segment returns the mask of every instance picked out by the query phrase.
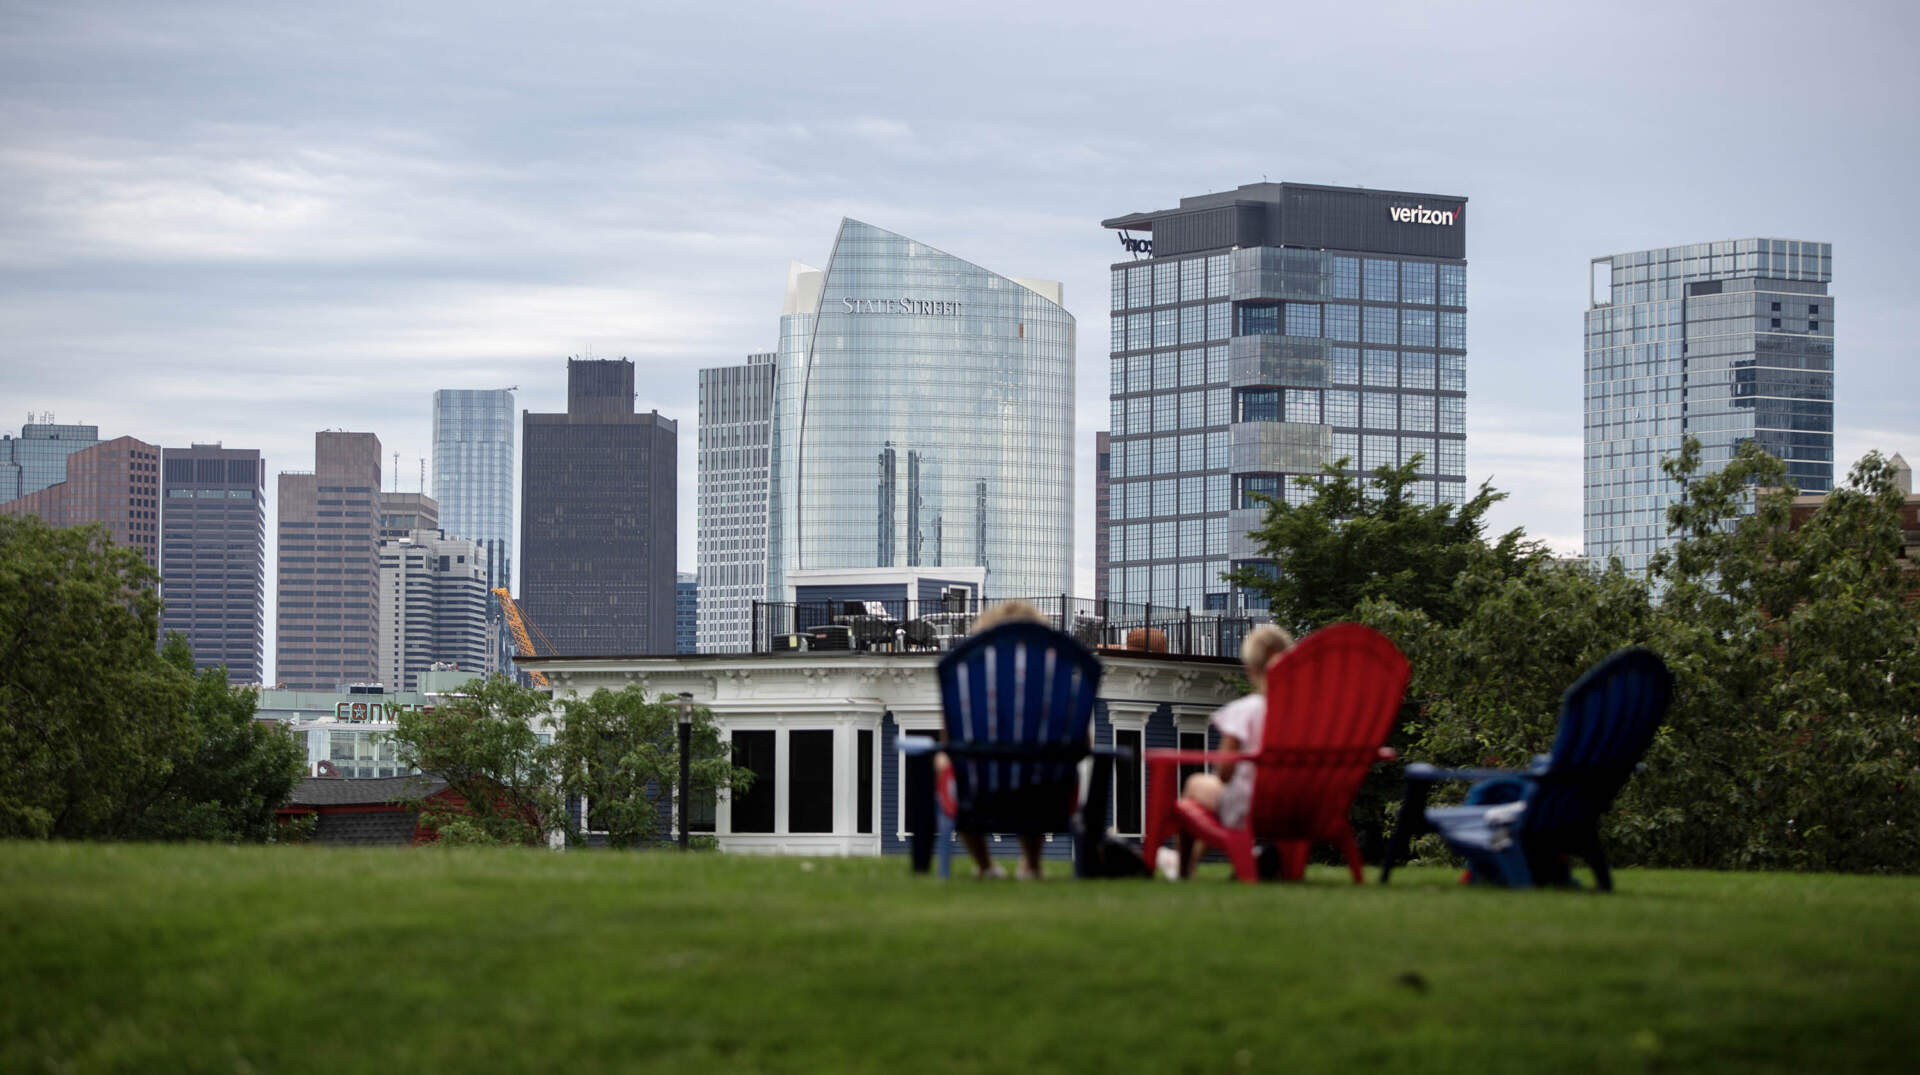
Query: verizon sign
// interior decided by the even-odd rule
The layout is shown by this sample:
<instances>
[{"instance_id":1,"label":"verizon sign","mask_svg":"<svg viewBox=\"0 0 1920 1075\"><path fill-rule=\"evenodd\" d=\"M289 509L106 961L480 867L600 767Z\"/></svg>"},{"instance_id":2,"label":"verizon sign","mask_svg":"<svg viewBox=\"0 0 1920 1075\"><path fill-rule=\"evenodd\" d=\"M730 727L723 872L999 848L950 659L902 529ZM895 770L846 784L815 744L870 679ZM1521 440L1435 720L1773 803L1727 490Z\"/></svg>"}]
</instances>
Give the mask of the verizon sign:
<instances>
[{"instance_id":1,"label":"verizon sign","mask_svg":"<svg viewBox=\"0 0 1920 1075\"><path fill-rule=\"evenodd\" d=\"M1397 222L1441 226L1454 226L1464 214L1464 205L1452 210L1429 209L1423 206L1413 207L1389 207L1390 218Z\"/></svg>"}]
</instances>

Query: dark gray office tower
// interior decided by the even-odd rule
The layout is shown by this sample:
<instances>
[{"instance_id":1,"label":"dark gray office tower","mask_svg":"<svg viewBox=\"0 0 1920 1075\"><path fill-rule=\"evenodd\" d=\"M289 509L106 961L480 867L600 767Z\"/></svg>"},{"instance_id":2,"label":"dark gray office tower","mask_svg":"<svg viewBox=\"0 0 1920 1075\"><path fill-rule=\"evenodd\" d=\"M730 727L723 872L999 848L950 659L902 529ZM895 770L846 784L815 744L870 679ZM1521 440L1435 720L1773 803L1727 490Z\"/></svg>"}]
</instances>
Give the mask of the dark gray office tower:
<instances>
[{"instance_id":1,"label":"dark gray office tower","mask_svg":"<svg viewBox=\"0 0 1920 1075\"><path fill-rule=\"evenodd\" d=\"M1238 606L1220 576L1231 567L1264 565L1247 536L1266 510L1255 493L1299 503L1307 494L1292 481L1344 456L1353 472L1420 458L1413 498L1426 504L1464 500L1466 313L1464 197L1286 183L1261 183L1181 201L1178 207L1108 219L1130 259L1112 265L1110 565L1102 565L1113 599L1210 610Z\"/></svg>"},{"instance_id":2,"label":"dark gray office tower","mask_svg":"<svg viewBox=\"0 0 1920 1075\"><path fill-rule=\"evenodd\" d=\"M568 360L568 411L560 414L525 413L523 427L522 524L519 548L522 613L560 655L610 656L673 653L675 646L676 565L677 423L656 413L634 412L634 366L630 361Z\"/></svg>"},{"instance_id":3,"label":"dark gray office tower","mask_svg":"<svg viewBox=\"0 0 1920 1075\"><path fill-rule=\"evenodd\" d=\"M278 484L278 538L276 628L276 678L285 689L327 691L377 679L378 555L381 449L375 434L325 430L316 434L315 470L280 473Z\"/></svg>"},{"instance_id":4,"label":"dark gray office tower","mask_svg":"<svg viewBox=\"0 0 1920 1075\"><path fill-rule=\"evenodd\" d=\"M1629 570L1645 570L1653 553L1669 544L1665 511L1683 492L1659 470L1661 459L1678 453L1686 436L1700 440L1704 470L1720 470L1744 441L1752 440L1786 463L1790 480L1804 493L1826 493L1833 487L1834 301L1828 292L1832 269L1831 243L1755 238L1667 247L1596 258L1590 264L1590 304L1585 316L1585 449L1584 534L1586 555L1602 562L1617 555Z\"/></svg>"},{"instance_id":5,"label":"dark gray office tower","mask_svg":"<svg viewBox=\"0 0 1920 1075\"><path fill-rule=\"evenodd\" d=\"M264 569L265 565L264 462L259 451L198 444L185 448L166 448L162 454L161 570L164 602L162 630L182 634L192 648L196 669L225 665L232 684L262 684L264 655Z\"/></svg>"}]
</instances>

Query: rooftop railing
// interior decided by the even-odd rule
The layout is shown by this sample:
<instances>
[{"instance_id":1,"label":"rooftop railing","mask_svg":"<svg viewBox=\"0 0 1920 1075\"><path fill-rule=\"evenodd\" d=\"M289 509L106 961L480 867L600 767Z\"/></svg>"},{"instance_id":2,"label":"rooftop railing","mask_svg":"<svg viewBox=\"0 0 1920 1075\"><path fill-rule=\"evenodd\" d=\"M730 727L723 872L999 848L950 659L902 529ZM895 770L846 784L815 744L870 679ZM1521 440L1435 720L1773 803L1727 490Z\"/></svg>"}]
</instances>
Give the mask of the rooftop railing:
<instances>
[{"instance_id":1,"label":"rooftop railing","mask_svg":"<svg viewBox=\"0 0 1920 1075\"><path fill-rule=\"evenodd\" d=\"M968 634L982 613L1013 600L951 596L926 600L822 600L752 603L751 651L758 653L809 651L855 651L885 653L945 652ZM1234 658L1248 630L1267 618L1242 612L1196 612L1190 609L1059 595L1020 599L1038 608L1051 624L1097 652L1132 652Z\"/></svg>"}]
</instances>

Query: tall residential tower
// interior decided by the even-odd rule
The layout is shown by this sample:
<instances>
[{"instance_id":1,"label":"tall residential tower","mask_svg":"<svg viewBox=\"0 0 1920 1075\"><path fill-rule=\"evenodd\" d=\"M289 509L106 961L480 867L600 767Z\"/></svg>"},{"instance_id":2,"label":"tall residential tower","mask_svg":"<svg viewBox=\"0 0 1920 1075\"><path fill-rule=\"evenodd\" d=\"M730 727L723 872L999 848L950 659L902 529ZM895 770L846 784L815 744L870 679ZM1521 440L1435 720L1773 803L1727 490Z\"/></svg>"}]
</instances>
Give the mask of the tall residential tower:
<instances>
[{"instance_id":1,"label":"tall residential tower","mask_svg":"<svg viewBox=\"0 0 1920 1075\"><path fill-rule=\"evenodd\" d=\"M1741 442L1752 440L1786 463L1789 477L1803 494L1826 493L1833 487L1834 299L1827 293L1832 271L1832 244L1778 239L1742 239L1662 248L1597 258L1591 262L1590 305L1585 315L1585 460L1584 523L1586 556L1601 560L1617 555L1630 570L1645 570L1652 554L1668 544L1665 513L1681 492L1660 470L1661 459L1677 453L1685 436L1700 440L1705 470L1723 467Z\"/></svg>"},{"instance_id":2,"label":"tall residential tower","mask_svg":"<svg viewBox=\"0 0 1920 1075\"><path fill-rule=\"evenodd\" d=\"M634 409L634 366L624 359L614 361L568 360L568 411L555 414L524 414L522 522L519 548L521 613L550 641L560 655L619 656L672 653L675 647L677 423L654 412L639 415Z\"/></svg>"},{"instance_id":3,"label":"tall residential tower","mask_svg":"<svg viewBox=\"0 0 1920 1075\"><path fill-rule=\"evenodd\" d=\"M1112 265L1109 563L1101 565L1113 600L1198 609L1239 607L1221 576L1231 568L1264 564L1247 536L1264 514L1256 493L1297 503L1306 495L1292 480L1344 457L1354 472L1421 458L1414 495L1422 503L1460 502L1465 490L1466 199L1458 196L1285 183L1261 183L1182 200L1177 208L1109 218L1129 259Z\"/></svg>"},{"instance_id":4,"label":"tall residential tower","mask_svg":"<svg viewBox=\"0 0 1920 1075\"><path fill-rule=\"evenodd\" d=\"M699 370L698 489L698 653L745 652L750 648L752 602L766 600L771 436L774 395L775 353L748 354L746 364Z\"/></svg>"}]
</instances>

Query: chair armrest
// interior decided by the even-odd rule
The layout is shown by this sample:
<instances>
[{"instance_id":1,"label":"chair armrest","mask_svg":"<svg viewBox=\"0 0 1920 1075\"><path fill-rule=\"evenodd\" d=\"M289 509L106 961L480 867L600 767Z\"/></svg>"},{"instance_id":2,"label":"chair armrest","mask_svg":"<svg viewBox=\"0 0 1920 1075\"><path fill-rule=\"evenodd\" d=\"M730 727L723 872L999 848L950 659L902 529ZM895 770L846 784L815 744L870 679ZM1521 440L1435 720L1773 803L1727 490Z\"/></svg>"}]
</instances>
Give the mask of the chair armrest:
<instances>
[{"instance_id":1,"label":"chair armrest","mask_svg":"<svg viewBox=\"0 0 1920 1075\"><path fill-rule=\"evenodd\" d=\"M1445 769L1421 761L1407 764L1404 773L1405 779L1410 782L1435 782L1443 780L1476 781L1504 776L1525 775L1529 771L1497 768L1477 768Z\"/></svg>"},{"instance_id":2,"label":"chair armrest","mask_svg":"<svg viewBox=\"0 0 1920 1075\"><path fill-rule=\"evenodd\" d=\"M1145 751L1145 760L1148 765L1191 765L1227 761L1252 761L1258 758L1257 752L1202 750L1184 750L1165 748L1153 748Z\"/></svg>"},{"instance_id":3,"label":"chair armrest","mask_svg":"<svg viewBox=\"0 0 1920 1075\"><path fill-rule=\"evenodd\" d=\"M953 757L967 757L985 759L1074 763L1092 754L1092 749L1085 743L1006 744L992 743L950 743L936 747Z\"/></svg>"},{"instance_id":4,"label":"chair armrest","mask_svg":"<svg viewBox=\"0 0 1920 1075\"><path fill-rule=\"evenodd\" d=\"M904 755L913 756L932 753L938 750L939 746L937 739L930 736L914 735L903 735L896 738L896 750Z\"/></svg>"}]
</instances>

